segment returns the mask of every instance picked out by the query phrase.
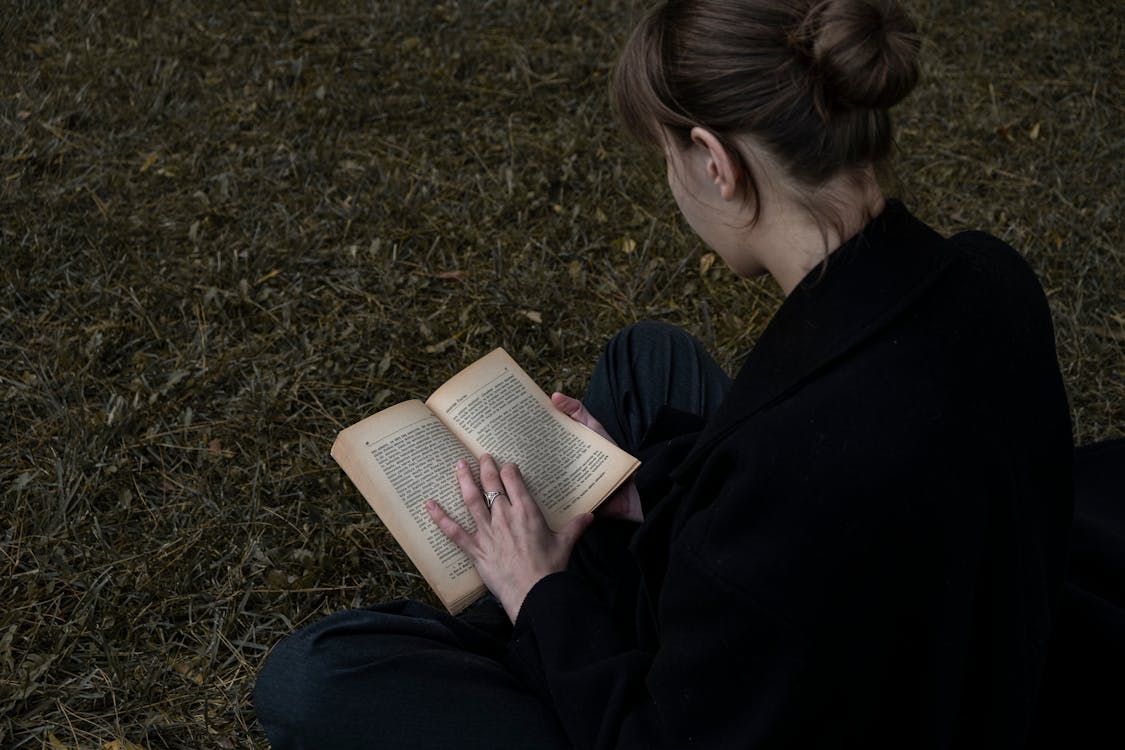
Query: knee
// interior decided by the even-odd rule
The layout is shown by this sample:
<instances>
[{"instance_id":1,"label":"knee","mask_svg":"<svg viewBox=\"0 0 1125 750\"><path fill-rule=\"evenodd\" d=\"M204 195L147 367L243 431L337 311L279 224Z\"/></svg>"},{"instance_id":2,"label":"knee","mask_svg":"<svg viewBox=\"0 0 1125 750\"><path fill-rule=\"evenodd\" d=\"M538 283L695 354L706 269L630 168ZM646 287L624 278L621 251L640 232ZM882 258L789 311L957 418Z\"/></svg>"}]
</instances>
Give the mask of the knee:
<instances>
[{"instance_id":1,"label":"knee","mask_svg":"<svg viewBox=\"0 0 1125 750\"><path fill-rule=\"evenodd\" d=\"M274 647L259 672L253 695L255 713L274 750L300 750L331 745L321 743L334 736L351 686L347 676L356 666L356 655L347 637L348 629L355 619L351 611L337 613L289 636Z\"/></svg>"},{"instance_id":2,"label":"knee","mask_svg":"<svg viewBox=\"0 0 1125 750\"><path fill-rule=\"evenodd\" d=\"M689 335L681 329L668 323L652 320L644 320L629 325L619 330L606 345L607 356L624 361L631 362L640 354L672 348L681 340L691 339Z\"/></svg>"},{"instance_id":3,"label":"knee","mask_svg":"<svg viewBox=\"0 0 1125 750\"><path fill-rule=\"evenodd\" d=\"M652 320L644 320L630 325L620 330L610 341L607 346L607 354L618 362L625 363L632 367L649 367L673 362L684 356L697 356L697 352L706 352L701 344L689 333L680 327L664 322Z\"/></svg>"},{"instance_id":4,"label":"knee","mask_svg":"<svg viewBox=\"0 0 1125 750\"><path fill-rule=\"evenodd\" d=\"M611 341L617 341L630 344L641 342L657 341L670 338L674 339L687 335L684 330L671 324L655 320L642 320L624 327L617 332Z\"/></svg>"},{"instance_id":5,"label":"knee","mask_svg":"<svg viewBox=\"0 0 1125 750\"><path fill-rule=\"evenodd\" d=\"M308 725L308 718L315 717L320 710L323 692L318 683L325 670L318 668L316 654L304 633L299 632L290 636L273 648L259 672L253 694L254 709L258 720L265 731L273 750L288 750L303 747L297 735Z\"/></svg>"},{"instance_id":6,"label":"knee","mask_svg":"<svg viewBox=\"0 0 1125 750\"><path fill-rule=\"evenodd\" d=\"M401 677L395 670L396 658L414 648L420 638L424 643L430 620L415 615L422 611L410 603L393 603L377 608L340 611L291 635L274 647L259 672L253 695L255 713L274 750L356 746L355 737L364 736L374 711L386 715L389 709L378 709L373 698L394 689Z\"/></svg>"}]
</instances>

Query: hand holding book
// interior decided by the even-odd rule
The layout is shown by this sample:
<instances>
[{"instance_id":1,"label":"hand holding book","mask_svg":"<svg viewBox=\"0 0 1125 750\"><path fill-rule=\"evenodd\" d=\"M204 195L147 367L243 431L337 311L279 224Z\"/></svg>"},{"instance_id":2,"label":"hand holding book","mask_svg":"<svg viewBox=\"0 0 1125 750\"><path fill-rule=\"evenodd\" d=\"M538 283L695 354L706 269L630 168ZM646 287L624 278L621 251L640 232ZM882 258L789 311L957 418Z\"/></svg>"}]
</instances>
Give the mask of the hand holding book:
<instances>
[{"instance_id":1,"label":"hand holding book","mask_svg":"<svg viewBox=\"0 0 1125 750\"><path fill-rule=\"evenodd\" d=\"M643 511L638 491L634 480L631 476L627 481L597 508L597 515L604 518L614 518L639 522L643 521ZM589 412L580 400L557 392L551 395L551 402L559 411L603 437L608 441L615 442L603 425Z\"/></svg>"},{"instance_id":2,"label":"hand holding book","mask_svg":"<svg viewBox=\"0 0 1125 750\"><path fill-rule=\"evenodd\" d=\"M593 519L592 513L584 513L574 518L558 531L552 530L528 489L516 464L506 464L502 469L487 452L480 457L480 488L467 462L458 461L456 472L464 503L475 524L475 533L469 533L434 500L427 501L426 507L431 517L446 536L469 557L485 585L498 599L513 623L527 593L543 577L565 569L574 545ZM482 494L482 489L501 492L489 508Z\"/></svg>"}]
</instances>

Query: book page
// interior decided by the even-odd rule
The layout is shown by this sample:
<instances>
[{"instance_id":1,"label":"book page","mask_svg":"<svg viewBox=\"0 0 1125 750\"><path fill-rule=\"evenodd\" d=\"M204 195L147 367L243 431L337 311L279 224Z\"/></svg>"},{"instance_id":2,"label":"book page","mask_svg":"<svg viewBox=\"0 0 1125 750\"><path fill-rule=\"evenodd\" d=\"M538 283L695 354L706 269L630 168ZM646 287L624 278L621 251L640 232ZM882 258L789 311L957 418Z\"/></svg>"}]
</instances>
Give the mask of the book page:
<instances>
[{"instance_id":1,"label":"book page","mask_svg":"<svg viewBox=\"0 0 1125 750\"><path fill-rule=\"evenodd\" d=\"M424 507L425 500L434 499L468 532L475 532L475 523L463 504L454 469L457 460L466 459L478 474L475 458L419 400L401 403L380 412L342 431L333 446L331 453L404 549L412 561L449 609L466 604L483 592L484 587L469 558L447 539L430 518Z\"/></svg>"},{"instance_id":2,"label":"book page","mask_svg":"<svg viewBox=\"0 0 1125 750\"><path fill-rule=\"evenodd\" d=\"M607 440L558 411L548 397L502 349L497 349L461 372L436 391L427 402L431 409L476 456L488 451L500 464L512 462L518 464L532 495L541 505L550 527L558 529L574 516L591 510L614 491L639 463Z\"/></svg>"}]
</instances>

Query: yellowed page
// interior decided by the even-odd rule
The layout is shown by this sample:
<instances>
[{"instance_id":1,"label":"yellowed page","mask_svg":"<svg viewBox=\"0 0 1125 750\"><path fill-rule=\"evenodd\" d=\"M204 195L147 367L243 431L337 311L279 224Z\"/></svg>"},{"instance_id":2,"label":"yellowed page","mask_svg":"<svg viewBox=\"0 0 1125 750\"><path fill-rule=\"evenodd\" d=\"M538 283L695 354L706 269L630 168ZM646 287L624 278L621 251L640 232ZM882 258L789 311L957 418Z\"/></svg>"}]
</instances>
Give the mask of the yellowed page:
<instances>
[{"instance_id":1,"label":"yellowed page","mask_svg":"<svg viewBox=\"0 0 1125 750\"><path fill-rule=\"evenodd\" d=\"M456 460L464 458L475 467L475 459L421 401L413 400L395 405L343 430L334 443L331 453L377 514L448 609L455 614L485 591L484 585L468 557L447 540L423 508L426 499L435 499L470 533L475 530L475 524L463 505L454 470Z\"/></svg>"},{"instance_id":2,"label":"yellowed page","mask_svg":"<svg viewBox=\"0 0 1125 750\"><path fill-rule=\"evenodd\" d=\"M502 463L517 462L533 497L540 503L550 527L558 529L570 519L594 508L612 493L639 464L637 460L597 434L558 411L547 396L503 349L496 349L453 377L429 398L426 404L477 457L486 451Z\"/></svg>"}]
</instances>

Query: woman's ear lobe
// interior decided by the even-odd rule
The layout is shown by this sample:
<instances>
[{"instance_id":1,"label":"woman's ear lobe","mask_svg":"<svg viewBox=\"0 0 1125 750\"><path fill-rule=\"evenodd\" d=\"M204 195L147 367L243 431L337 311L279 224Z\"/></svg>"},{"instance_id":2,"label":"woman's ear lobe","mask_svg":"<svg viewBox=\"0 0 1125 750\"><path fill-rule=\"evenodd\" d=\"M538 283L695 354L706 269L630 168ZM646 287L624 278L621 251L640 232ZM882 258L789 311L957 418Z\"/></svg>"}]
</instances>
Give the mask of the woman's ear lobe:
<instances>
[{"instance_id":1,"label":"woman's ear lobe","mask_svg":"<svg viewBox=\"0 0 1125 750\"><path fill-rule=\"evenodd\" d=\"M713 133L701 127L694 127L691 132L691 136L693 143L707 151L709 176L719 190L723 200L732 200L738 193L739 184L741 179L741 171L738 163L733 156Z\"/></svg>"},{"instance_id":2,"label":"woman's ear lobe","mask_svg":"<svg viewBox=\"0 0 1125 750\"><path fill-rule=\"evenodd\" d=\"M721 197L725 201L731 201L737 194L739 185L737 168L732 165L724 169L724 168L716 162L715 173L715 183L719 189Z\"/></svg>"}]
</instances>

